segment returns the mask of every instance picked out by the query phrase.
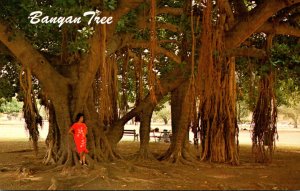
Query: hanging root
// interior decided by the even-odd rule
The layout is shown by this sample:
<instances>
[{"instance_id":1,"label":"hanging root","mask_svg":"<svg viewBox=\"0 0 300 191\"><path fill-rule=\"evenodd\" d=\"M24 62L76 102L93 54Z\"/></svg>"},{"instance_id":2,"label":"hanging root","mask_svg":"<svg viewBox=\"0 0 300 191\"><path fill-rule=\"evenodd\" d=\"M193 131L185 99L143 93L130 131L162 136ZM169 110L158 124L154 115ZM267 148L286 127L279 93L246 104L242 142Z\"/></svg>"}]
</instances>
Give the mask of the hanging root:
<instances>
[{"instance_id":1,"label":"hanging root","mask_svg":"<svg viewBox=\"0 0 300 191\"><path fill-rule=\"evenodd\" d=\"M47 96L44 94L42 93L40 94L41 104L44 105L48 112L48 116L49 126L48 133L47 137L45 141L47 149L46 152L43 162L45 164L55 164L58 160L59 159L58 154L58 144L60 136L59 133L59 129L56 120L55 112L54 107L50 100L48 100Z\"/></svg>"},{"instance_id":2,"label":"hanging root","mask_svg":"<svg viewBox=\"0 0 300 191\"><path fill-rule=\"evenodd\" d=\"M202 23L201 44L206 46L200 46L198 73L197 79L200 83L197 91L200 102L199 105L201 129L202 155L202 160L207 160L213 162L229 162L233 164L239 164L238 152L236 122L236 110L235 106L236 102L235 62L235 58L229 58L224 55L225 50L224 39L224 28L228 21L223 11L226 7L223 1L217 1L216 6L218 7L219 15L218 19L214 25L213 22L214 7L212 1L207 1L206 7L203 12ZM218 54L214 54L214 52L218 52Z\"/></svg>"},{"instance_id":3,"label":"hanging root","mask_svg":"<svg viewBox=\"0 0 300 191\"><path fill-rule=\"evenodd\" d=\"M256 162L271 162L273 153L275 146L275 137L277 133L276 121L277 119L277 112L276 101L274 92L273 88L274 84L274 75L271 71L271 73L263 77L260 82L260 93L258 101L253 114L253 123L254 125L252 135L252 143L253 141L252 148L253 153Z\"/></svg>"},{"instance_id":4,"label":"hanging root","mask_svg":"<svg viewBox=\"0 0 300 191\"><path fill-rule=\"evenodd\" d=\"M156 0L151 0L150 20L150 58L148 66L148 74L149 92L151 100L153 103L157 103L157 100L155 94L155 83L158 79L156 78L155 73L153 70L155 69L155 61L154 63L155 57L155 49L157 45L156 28L156 19L155 21L156 13Z\"/></svg>"},{"instance_id":5,"label":"hanging root","mask_svg":"<svg viewBox=\"0 0 300 191\"><path fill-rule=\"evenodd\" d=\"M21 69L19 77L20 85L24 94L24 98L23 103L24 101L23 110L24 116L26 124L26 129L28 129L30 137L30 139L33 143L33 147L36 155L38 154L38 141L39 135L38 126L43 126L42 119L38 111L35 95L32 85L32 77L31 72L29 68L23 68Z\"/></svg>"}]
</instances>

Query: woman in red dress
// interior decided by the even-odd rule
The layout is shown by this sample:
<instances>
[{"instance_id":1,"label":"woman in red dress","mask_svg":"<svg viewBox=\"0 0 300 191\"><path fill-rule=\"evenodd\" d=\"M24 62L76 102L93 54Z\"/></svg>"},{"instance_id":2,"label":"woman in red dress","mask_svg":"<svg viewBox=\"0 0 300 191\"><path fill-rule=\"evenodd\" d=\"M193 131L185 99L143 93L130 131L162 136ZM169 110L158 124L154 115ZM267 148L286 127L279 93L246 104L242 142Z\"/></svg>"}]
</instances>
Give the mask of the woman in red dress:
<instances>
[{"instance_id":1,"label":"woman in red dress","mask_svg":"<svg viewBox=\"0 0 300 191\"><path fill-rule=\"evenodd\" d=\"M86 162L86 158L85 154L89 152L88 151L86 147L86 141L87 127L84 122L83 124L84 119L84 115L82 113L78 113L80 114L77 114L76 121L71 127L69 130L69 133L73 134L74 140L76 145L76 149L80 156L80 164L87 165Z\"/></svg>"}]
</instances>

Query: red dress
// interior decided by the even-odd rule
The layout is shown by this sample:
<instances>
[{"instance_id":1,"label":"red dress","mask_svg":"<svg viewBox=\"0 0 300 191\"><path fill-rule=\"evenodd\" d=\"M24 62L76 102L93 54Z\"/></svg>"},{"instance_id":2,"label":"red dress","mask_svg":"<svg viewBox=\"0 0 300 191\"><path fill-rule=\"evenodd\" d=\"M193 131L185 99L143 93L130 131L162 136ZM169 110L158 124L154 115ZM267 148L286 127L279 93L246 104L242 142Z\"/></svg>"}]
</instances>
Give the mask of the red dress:
<instances>
[{"instance_id":1,"label":"red dress","mask_svg":"<svg viewBox=\"0 0 300 191\"><path fill-rule=\"evenodd\" d=\"M85 137L87 130L87 126L83 123L74 123L71 128L74 132L74 139L76 146L76 148L78 153L82 153L83 152L88 153L88 151L86 147L86 135Z\"/></svg>"}]
</instances>

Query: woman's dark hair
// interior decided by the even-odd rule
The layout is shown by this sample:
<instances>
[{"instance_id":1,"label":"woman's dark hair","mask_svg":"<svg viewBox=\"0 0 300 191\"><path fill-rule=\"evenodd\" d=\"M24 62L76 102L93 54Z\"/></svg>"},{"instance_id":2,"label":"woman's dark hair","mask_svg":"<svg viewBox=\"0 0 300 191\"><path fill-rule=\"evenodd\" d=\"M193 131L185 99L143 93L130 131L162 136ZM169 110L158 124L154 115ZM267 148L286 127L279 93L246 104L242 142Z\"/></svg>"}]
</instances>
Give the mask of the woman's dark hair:
<instances>
[{"instance_id":1,"label":"woman's dark hair","mask_svg":"<svg viewBox=\"0 0 300 191\"><path fill-rule=\"evenodd\" d=\"M84 114L82 113L78 113L76 117L76 122L78 122L80 118L80 117L84 117Z\"/></svg>"}]
</instances>

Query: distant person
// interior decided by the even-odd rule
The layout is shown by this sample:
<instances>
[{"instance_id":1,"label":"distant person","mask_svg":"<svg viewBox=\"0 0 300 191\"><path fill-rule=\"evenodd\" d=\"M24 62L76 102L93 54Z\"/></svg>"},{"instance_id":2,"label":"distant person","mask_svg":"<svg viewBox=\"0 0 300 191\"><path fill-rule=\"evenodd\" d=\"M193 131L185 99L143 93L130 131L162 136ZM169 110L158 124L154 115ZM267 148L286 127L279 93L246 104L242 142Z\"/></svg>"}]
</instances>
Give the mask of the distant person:
<instances>
[{"instance_id":1,"label":"distant person","mask_svg":"<svg viewBox=\"0 0 300 191\"><path fill-rule=\"evenodd\" d=\"M73 135L76 146L76 149L80 156L80 161L79 161L81 165L87 165L86 162L86 153L88 153L88 151L86 147L86 141L87 141L86 137L87 131L87 127L84 122L84 114L80 113L78 113L76 118L76 122L73 124L69 130L69 133Z\"/></svg>"},{"instance_id":2,"label":"distant person","mask_svg":"<svg viewBox=\"0 0 300 191\"><path fill-rule=\"evenodd\" d=\"M170 141L170 131L169 133L167 129L164 129L162 133L162 136L161 137L165 143L171 142Z\"/></svg>"}]
</instances>

